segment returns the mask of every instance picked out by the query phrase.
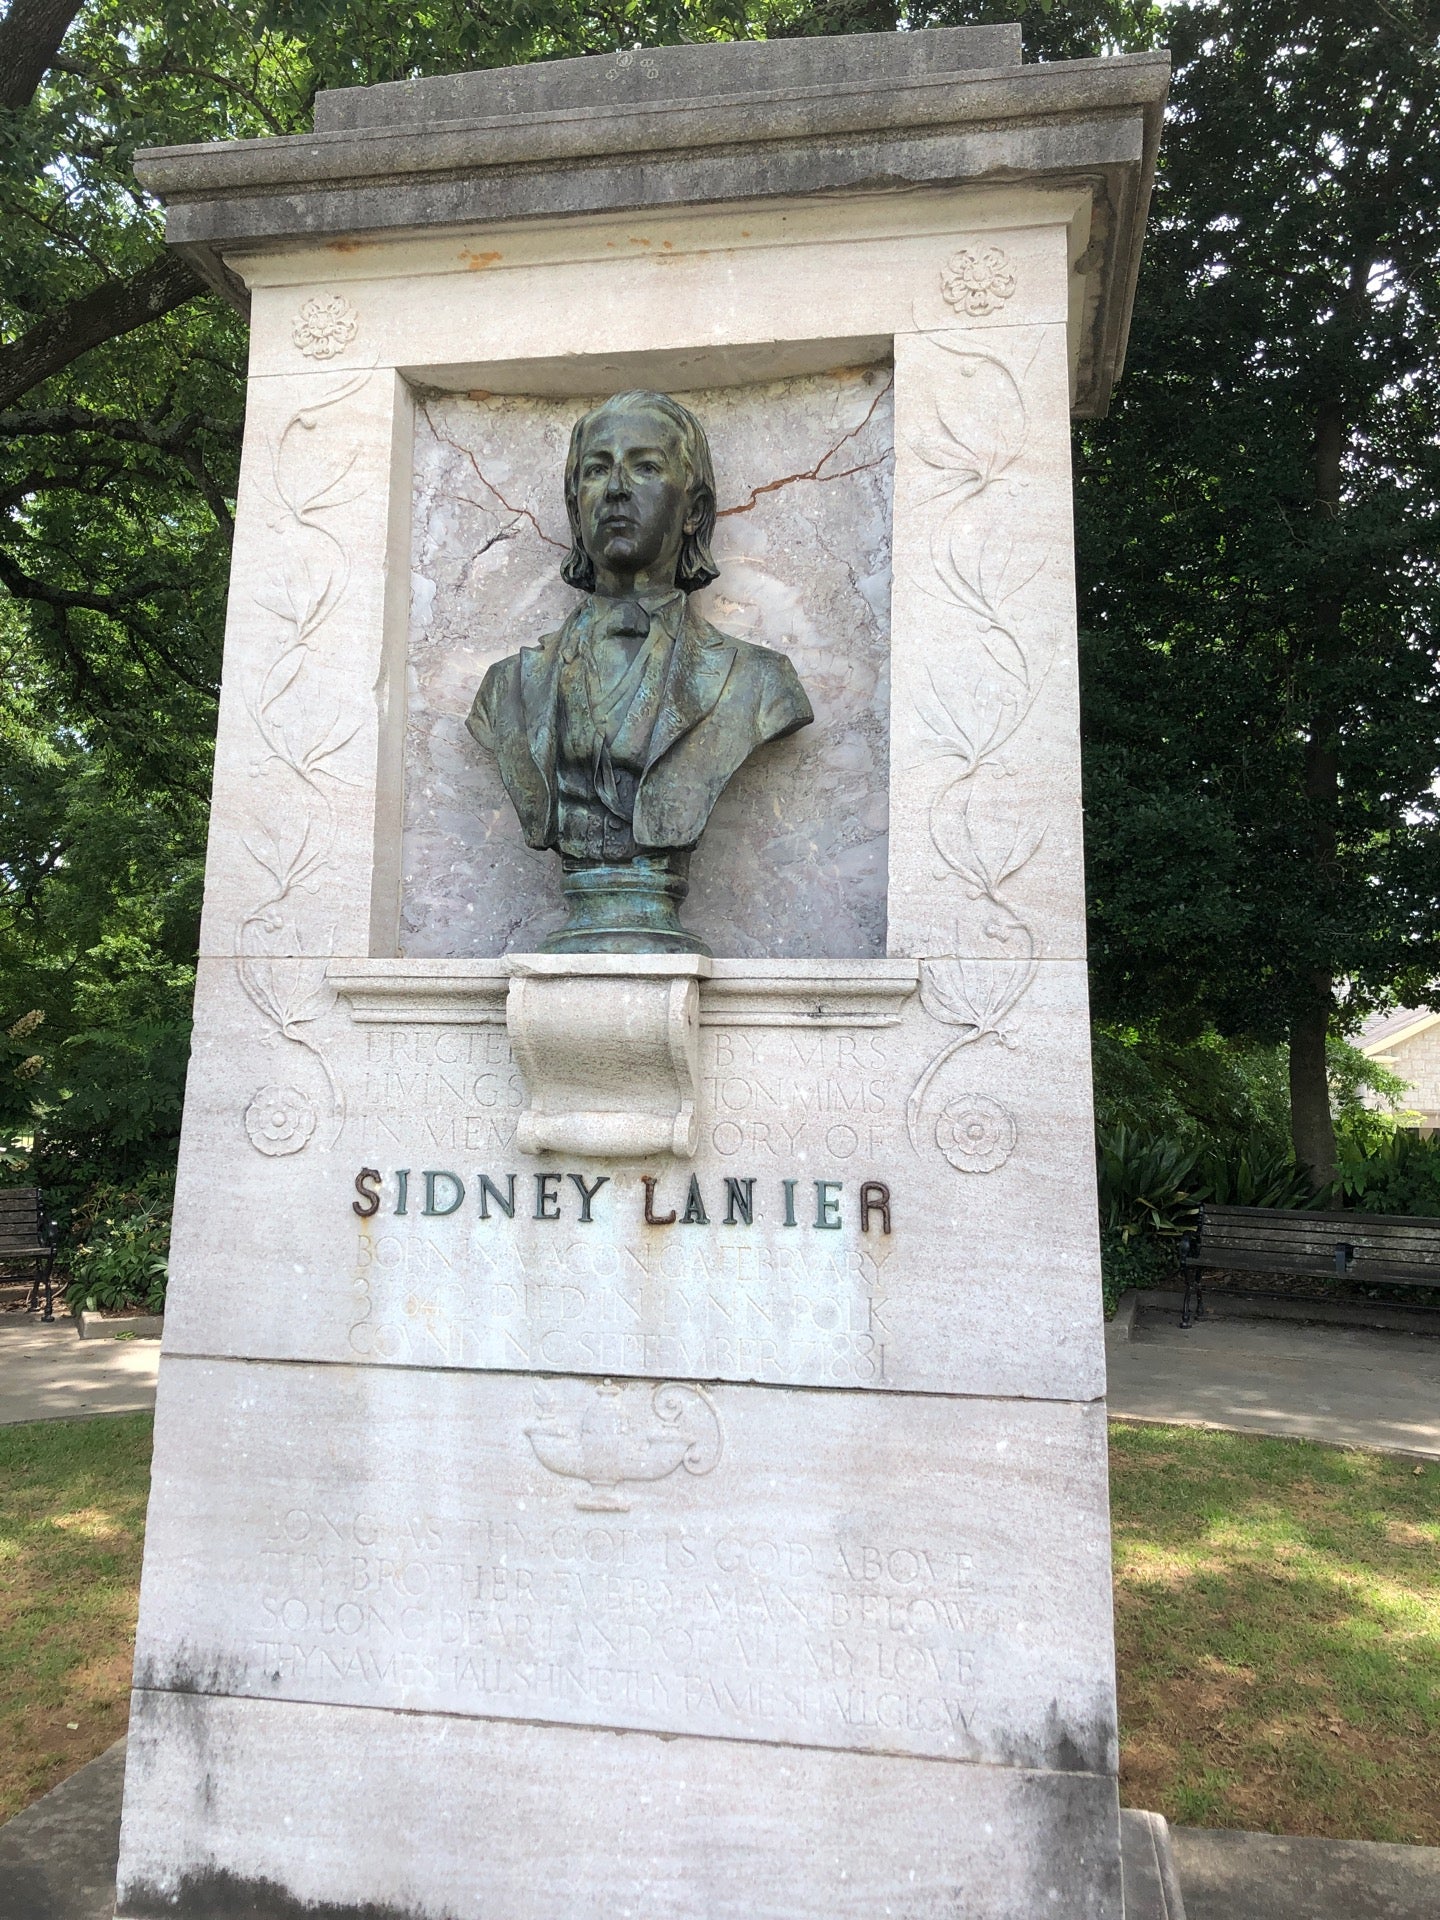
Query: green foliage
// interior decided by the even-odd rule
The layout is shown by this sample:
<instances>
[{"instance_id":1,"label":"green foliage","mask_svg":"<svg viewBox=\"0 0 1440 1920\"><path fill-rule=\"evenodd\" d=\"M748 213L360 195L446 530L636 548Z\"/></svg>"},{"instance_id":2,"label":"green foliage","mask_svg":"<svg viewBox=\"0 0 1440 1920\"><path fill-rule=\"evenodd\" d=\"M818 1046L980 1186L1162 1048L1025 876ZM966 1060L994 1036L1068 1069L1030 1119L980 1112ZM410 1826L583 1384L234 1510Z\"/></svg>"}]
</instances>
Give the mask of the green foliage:
<instances>
[{"instance_id":1,"label":"green foliage","mask_svg":"<svg viewBox=\"0 0 1440 1920\"><path fill-rule=\"evenodd\" d=\"M1239 1142L1261 1143L1279 1150L1288 1143L1288 1099L1283 1048L1233 1042L1209 1031L1191 1039L1176 1039L1155 1024L1145 1029L1097 1023L1092 1037L1097 1121L1102 1131L1120 1126L1148 1136L1168 1135L1189 1144L1196 1153Z\"/></svg>"},{"instance_id":2,"label":"green foliage","mask_svg":"<svg viewBox=\"0 0 1440 1920\"><path fill-rule=\"evenodd\" d=\"M1283 1043L1316 1000L1339 1032L1394 995L1411 1005L1440 1004L1440 855L1436 795L1440 732L1440 569L1435 568L1439 458L1429 397L1440 383L1440 115L1434 5L1377 9L1358 0L1214 0L1167 11L1176 71L1124 379L1110 418L1082 431L1077 474L1092 992L1102 1018L1155 1025L1184 1040L1208 1029L1258 1042Z\"/></svg>"},{"instance_id":3,"label":"green foliage","mask_svg":"<svg viewBox=\"0 0 1440 1920\"><path fill-rule=\"evenodd\" d=\"M1103 1308L1106 1320L1111 1318L1122 1295L1131 1289L1145 1289L1161 1285L1176 1277L1177 1244L1140 1235L1128 1237L1122 1232L1101 1227L1101 1261Z\"/></svg>"},{"instance_id":4,"label":"green foliage","mask_svg":"<svg viewBox=\"0 0 1440 1920\"><path fill-rule=\"evenodd\" d=\"M1378 1213L1440 1217L1440 1140L1408 1129L1394 1128L1385 1138L1367 1138L1355 1144L1343 1137L1336 1183L1346 1203L1361 1210Z\"/></svg>"},{"instance_id":5,"label":"green foliage","mask_svg":"<svg viewBox=\"0 0 1440 1920\"><path fill-rule=\"evenodd\" d=\"M1097 1168L1101 1229L1124 1242L1143 1236L1165 1239L1176 1238L1195 1221L1200 1194L1196 1154L1174 1139L1140 1137L1121 1127L1097 1137Z\"/></svg>"},{"instance_id":6,"label":"green foliage","mask_svg":"<svg viewBox=\"0 0 1440 1920\"><path fill-rule=\"evenodd\" d=\"M1222 1205L1295 1208L1313 1206L1318 1198L1305 1171L1298 1166L1288 1146L1278 1149L1262 1141L1212 1149L1201 1158L1197 1185L1204 1199Z\"/></svg>"},{"instance_id":7,"label":"green foliage","mask_svg":"<svg viewBox=\"0 0 1440 1920\"><path fill-rule=\"evenodd\" d=\"M1394 1116L1365 1103L1366 1093L1394 1100L1403 1093L1403 1082L1343 1041L1330 1042L1331 1092L1342 1149L1336 1185L1317 1193L1295 1158L1287 1132L1285 1049L1226 1041L1212 1033L1184 1043L1153 1032L1097 1026L1094 1035L1098 1189L1107 1311L1126 1287L1156 1285L1175 1272L1177 1237L1195 1222L1200 1204L1281 1207L1356 1205L1379 1211L1440 1213L1440 1152L1398 1126Z\"/></svg>"},{"instance_id":8,"label":"green foliage","mask_svg":"<svg viewBox=\"0 0 1440 1920\"><path fill-rule=\"evenodd\" d=\"M163 1313L167 1279L172 1198L161 1179L153 1176L135 1189L127 1190L101 1184L92 1190L76 1213L76 1229L81 1241L69 1258L70 1280L65 1296L71 1311L135 1309L149 1313Z\"/></svg>"},{"instance_id":9,"label":"green foliage","mask_svg":"<svg viewBox=\"0 0 1440 1920\"><path fill-rule=\"evenodd\" d=\"M12 93L3 34L19 10L54 15L55 8L14 0L0 21L0 153L0 1153L13 1174L42 1183L63 1231L96 1182L133 1182L174 1162L186 1062L233 502L244 408L245 324L163 247L161 211L133 181L136 148L305 130L317 88L746 31L747 13L733 0L665 0L592 9L576 0L529 0L489 15L462 0L400 8L390 0L288 0L196 9L167 0L80 0L31 98ZM100 304L100 344L47 360L84 301ZM169 289L144 325L126 309L132 290L161 276Z\"/></svg>"},{"instance_id":10,"label":"green foliage","mask_svg":"<svg viewBox=\"0 0 1440 1920\"><path fill-rule=\"evenodd\" d=\"M1440 467L1429 398L1440 384L1440 178L1433 0L1378 10L1352 0L1208 0L1181 8L1115 0L649 0L525 0L495 13L461 0L263 0L197 10L166 0L79 0L31 97L0 81L0 443L0 1137L10 1165L50 1187L60 1219L101 1178L132 1180L172 1162L184 1071L229 540L243 409L244 324L164 251L159 210L133 184L136 147L304 130L317 88L682 40L1022 21L1027 58L1069 58L1171 43L1177 70L1125 379L1110 418L1082 430L1077 460L1091 945L1095 1001L1117 1039L1097 1042L1102 1128L1194 1151L1197 1182L1230 1194L1284 1192L1288 1083L1282 1052L1299 1004L1323 989L1338 1031L1389 997L1421 1006L1440 993L1440 747L1440 570L1434 566ZM16 351L63 340L82 298L112 317L98 344L3 385ZM1336 1080L1347 1166L1362 1134L1387 1137ZM144 325L125 309L126 292L161 272L169 290Z\"/></svg>"}]
</instances>

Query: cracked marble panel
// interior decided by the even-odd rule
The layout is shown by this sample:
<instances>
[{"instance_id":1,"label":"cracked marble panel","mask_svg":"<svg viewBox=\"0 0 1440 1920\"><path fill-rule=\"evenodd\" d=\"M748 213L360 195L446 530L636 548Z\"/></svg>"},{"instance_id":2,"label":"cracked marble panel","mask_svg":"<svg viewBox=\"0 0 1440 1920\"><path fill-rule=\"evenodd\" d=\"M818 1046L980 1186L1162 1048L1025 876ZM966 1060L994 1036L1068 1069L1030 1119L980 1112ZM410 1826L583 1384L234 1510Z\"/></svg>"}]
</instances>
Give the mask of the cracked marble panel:
<instances>
[{"instance_id":1,"label":"cracked marble panel","mask_svg":"<svg viewBox=\"0 0 1440 1920\"><path fill-rule=\"evenodd\" d=\"M707 426L721 503L715 550L722 574L699 602L720 629L789 653L810 695L817 724L759 752L726 789L693 862L684 919L724 957L871 957L885 954L889 700L890 550L893 418L890 369L871 367L681 396ZM559 626L576 598L557 573L568 544L561 481L571 422L586 402L479 395L426 397L417 412L401 950L410 956L487 955L532 948L562 920L558 857L526 849L494 763L464 730L470 703L489 664Z\"/></svg>"}]
</instances>

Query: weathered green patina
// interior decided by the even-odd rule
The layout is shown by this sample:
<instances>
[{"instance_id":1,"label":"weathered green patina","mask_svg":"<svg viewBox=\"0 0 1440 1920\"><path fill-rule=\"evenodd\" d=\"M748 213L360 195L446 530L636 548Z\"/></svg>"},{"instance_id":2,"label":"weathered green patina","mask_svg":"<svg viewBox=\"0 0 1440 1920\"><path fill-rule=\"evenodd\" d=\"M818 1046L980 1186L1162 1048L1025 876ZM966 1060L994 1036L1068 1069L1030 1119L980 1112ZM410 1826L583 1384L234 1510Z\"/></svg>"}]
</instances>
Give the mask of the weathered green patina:
<instances>
[{"instance_id":1,"label":"weathered green patina","mask_svg":"<svg viewBox=\"0 0 1440 1920\"><path fill-rule=\"evenodd\" d=\"M812 722L814 712L787 657L721 633L696 612L689 595L718 576L710 550L716 512L712 460L700 421L674 399L651 391L614 396L575 422L566 464L564 488L573 544L561 572L585 597L559 630L489 668L473 706L468 728L495 756L528 845L559 852L569 921L543 944L546 951L633 953L709 952L679 921L690 856L727 781L758 747Z\"/></svg>"}]
</instances>

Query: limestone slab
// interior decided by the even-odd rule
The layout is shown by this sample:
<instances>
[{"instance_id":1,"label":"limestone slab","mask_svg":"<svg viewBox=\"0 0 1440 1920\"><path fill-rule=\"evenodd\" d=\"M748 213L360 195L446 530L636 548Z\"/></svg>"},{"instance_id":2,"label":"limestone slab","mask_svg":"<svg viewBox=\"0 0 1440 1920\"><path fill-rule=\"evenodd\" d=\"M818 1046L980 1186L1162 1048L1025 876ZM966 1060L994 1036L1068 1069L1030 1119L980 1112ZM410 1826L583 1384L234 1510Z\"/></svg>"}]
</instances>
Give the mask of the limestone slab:
<instances>
[{"instance_id":1,"label":"limestone slab","mask_svg":"<svg viewBox=\"0 0 1440 1920\"><path fill-rule=\"evenodd\" d=\"M528 67L472 72L362 87L322 90L315 100L315 128L322 132L369 126L441 122L497 114L592 111L597 101L640 104L682 98L698 89L716 95L752 91L757 87L822 85L841 76L873 85L877 80L1020 64L1021 38L1018 23L952 28L914 34L876 33L838 36L838 41L740 42L649 49L538 63Z\"/></svg>"},{"instance_id":2,"label":"limestone slab","mask_svg":"<svg viewBox=\"0 0 1440 1920\"><path fill-rule=\"evenodd\" d=\"M139 1686L783 1742L1036 1768L1113 1774L1116 1764L1103 1408L1097 1404L1011 1403L394 1369L298 1368L170 1357L162 1386L136 1677Z\"/></svg>"},{"instance_id":3,"label":"limestone slab","mask_svg":"<svg viewBox=\"0 0 1440 1920\"><path fill-rule=\"evenodd\" d=\"M139 1691L132 1713L117 1911L120 1920L209 1920L219 1907L283 1911L287 1902L336 1915L388 1913L396 1920L569 1920L602 1913L624 1920L927 1920L1121 1920L1117 1793L1110 1780L782 1747Z\"/></svg>"},{"instance_id":4,"label":"limestone slab","mask_svg":"<svg viewBox=\"0 0 1440 1920\"><path fill-rule=\"evenodd\" d=\"M405 555L409 532L410 392L389 370L360 369L271 381L249 391L238 500L200 945L201 953L241 956L247 992L275 1034L303 1032L315 1016L313 972L303 962L337 952L392 951L398 888L400 750L403 742Z\"/></svg>"},{"instance_id":5,"label":"limestone slab","mask_svg":"<svg viewBox=\"0 0 1440 1920\"><path fill-rule=\"evenodd\" d=\"M890 952L1000 959L1084 958L1085 930L1072 516L1063 333L1057 328L1008 330L980 338L961 328L896 340L896 526L891 645L891 846L887 908Z\"/></svg>"},{"instance_id":6,"label":"limestone slab","mask_svg":"<svg viewBox=\"0 0 1440 1920\"><path fill-rule=\"evenodd\" d=\"M515 1131L525 1095L501 1026L357 1024L336 997L299 1042L279 1043L241 988L234 962L202 961L165 1335L169 1351L449 1366L488 1366L1086 1399L1104 1390L1085 976L1076 962L1041 962L1024 969L927 960L894 1025L817 1027L783 994L793 1025L708 1026L701 1020L694 1160L599 1160L521 1153ZM888 1187L888 1212L861 1209L865 1182ZM583 1223L579 1186L606 1179Z\"/></svg>"},{"instance_id":7,"label":"limestone slab","mask_svg":"<svg viewBox=\"0 0 1440 1920\"><path fill-rule=\"evenodd\" d=\"M1052 271L1057 251L1076 259L1089 243L1088 198L1073 188L919 191L912 196L868 195L772 208L652 209L624 220L507 225L472 233L308 256L310 280L297 279L298 260L286 256L245 263L254 286L251 378L302 374L317 364L303 319L313 300L338 301L342 323L322 364L333 371L392 366L422 387L448 392L577 397L648 383L636 373L646 356L655 364L649 381L677 391L743 385L867 364L854 343L873 337L883 355L892 336L952 323L957 310L945 293L956 255L999 248L1006 270L1003 297L983 302L962 292L963 323L978 329L1066 322L1075 296L1070 273Z\"/></svg>"}]
</instances>

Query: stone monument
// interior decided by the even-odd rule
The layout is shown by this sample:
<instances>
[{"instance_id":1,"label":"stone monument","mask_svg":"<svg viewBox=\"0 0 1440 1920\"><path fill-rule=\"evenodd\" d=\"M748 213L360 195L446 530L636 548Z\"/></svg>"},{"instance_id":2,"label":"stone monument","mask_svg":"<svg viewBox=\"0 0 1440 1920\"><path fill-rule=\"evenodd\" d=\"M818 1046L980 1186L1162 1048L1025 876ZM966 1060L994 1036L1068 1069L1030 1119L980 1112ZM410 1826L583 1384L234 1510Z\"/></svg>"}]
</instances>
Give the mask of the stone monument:
<instances>
[{"instance_id":1,"label":"stone monument","mask_svg":"<svg viewBox=\"0 0 1440 1920\"><path fill-rule=\"evenodd\" d=\"M252 317L252 348L201 952L136 1663L117 1912L122 1920L314 1915L375 1920L1121 1919L1100 1301L1085 978L1068 422L1103 411L1122 358L1168 68L1162 56L1022 66L1017 27L983 29L650 50L319 95L314 135L147 153L137 171L167 202L170 240ZM624 511L584 503L622 466Z\"/></svg>"}]
</instances>

